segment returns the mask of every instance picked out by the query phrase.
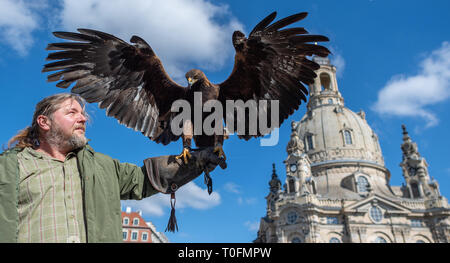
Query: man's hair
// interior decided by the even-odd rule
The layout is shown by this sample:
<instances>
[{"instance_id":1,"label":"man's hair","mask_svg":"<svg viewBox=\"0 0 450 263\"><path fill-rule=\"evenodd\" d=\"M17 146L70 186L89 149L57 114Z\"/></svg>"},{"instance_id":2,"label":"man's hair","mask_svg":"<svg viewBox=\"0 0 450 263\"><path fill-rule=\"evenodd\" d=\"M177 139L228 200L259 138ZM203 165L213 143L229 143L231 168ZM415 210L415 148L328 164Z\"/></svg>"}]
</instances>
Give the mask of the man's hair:
<instances>
[{"instance_id":1,"label":"man's hair","mask_svg":"<svg viewBox=\"0 0 450 263\"><path fill-rule=\"evenodd\" d=\"M46 116L51 119L54 112L58 110L61 104L68 99L76 100L81 106L83 110L83 114L88 118L85 108L86 103L84 99L80 96L76 94L68 93L61 93L46 97L37 103L33 117L31 125L20 131L13 137L9 140L8 144L8 148L17 147L21 148L30 147L36 148L35 147L39 146L39 139L40 135L39 131L39 127L37 123L37 118L41 115Z\"/></svg>"}]
</instances>

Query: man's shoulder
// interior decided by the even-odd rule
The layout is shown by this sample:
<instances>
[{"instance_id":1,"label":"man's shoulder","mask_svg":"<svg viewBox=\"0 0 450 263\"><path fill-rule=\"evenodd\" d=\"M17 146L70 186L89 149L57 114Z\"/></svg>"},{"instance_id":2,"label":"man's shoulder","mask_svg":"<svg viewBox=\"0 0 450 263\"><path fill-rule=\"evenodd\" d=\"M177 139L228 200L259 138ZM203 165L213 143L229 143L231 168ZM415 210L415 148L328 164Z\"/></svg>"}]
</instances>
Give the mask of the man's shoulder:
<instances>
[{"instance_id":1,"label":"man's shoulder","mask_svg":"<svg viewBox=\"0 0 450 263\"><path fill-rule=\"evenodd\" d=\"M4 158L11 155L16 155L20 152L23 151L24 148L14 147L15 148L10 148L5 150L1 153L0 154L0 158Z\"/></svg>"},{"instance_id":2,"label":"man's shoulder","mask_svg":"<svg viewBox=\"0 0 450 263\"><path fill-rule=\"evenodd\" d=\"M80 150L86 153L93 158L98 161L103 161L101 160L109 161L113 159L113 158L107 155L100 152L96 152L90 145L87 145Z\"/></svg>"}]
</instances>

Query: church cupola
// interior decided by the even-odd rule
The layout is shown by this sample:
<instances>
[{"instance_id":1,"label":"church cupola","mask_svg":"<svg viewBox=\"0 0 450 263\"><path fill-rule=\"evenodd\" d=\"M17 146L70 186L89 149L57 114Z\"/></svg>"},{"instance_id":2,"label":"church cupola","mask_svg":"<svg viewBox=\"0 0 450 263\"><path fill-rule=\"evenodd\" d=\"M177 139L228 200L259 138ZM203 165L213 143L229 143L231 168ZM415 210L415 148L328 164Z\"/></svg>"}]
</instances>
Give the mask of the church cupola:
<instances>
[{"instance_id":1,"label":"church cupola","mask_svg":"<svg viewBox=\"0 0 450 263\"><path fill-rule=\"evenodd\" d=\"M310 98L309 102L307 106L308 111L316 107L327 105L337 105L344 106L344 100L339 91L338 88L336 76L336 69L330 62L329 58L315 56L312 60L320 65L320 69L316 71L317 77L312 85L310 85Z\"/></svg>"}]
</instances>

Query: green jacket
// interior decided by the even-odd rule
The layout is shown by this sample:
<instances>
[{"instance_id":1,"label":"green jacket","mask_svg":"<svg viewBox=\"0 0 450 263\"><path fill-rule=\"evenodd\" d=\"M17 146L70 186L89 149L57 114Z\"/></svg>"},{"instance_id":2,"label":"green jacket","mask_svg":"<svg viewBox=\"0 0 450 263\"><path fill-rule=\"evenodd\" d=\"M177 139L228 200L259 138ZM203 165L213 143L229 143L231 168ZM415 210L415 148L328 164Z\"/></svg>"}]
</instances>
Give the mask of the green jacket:
<instances>
[{"instance_id":1,"label":"green jacket","mask_svg":"<svg viewBox=\"0 0 450 263\"><path fill-rule=\"evenodd\" d=\"M145 167L140 167L127 163L122 163L103 154L96 152L88 145L77 152L78 166L82 181L82 187L84 198L83 203L88 242L122 242L122 224L120 199L140 199L158 193L149 181ZM17 242L18 224L18 194L19 168L17 155L22 149L14 148L4 152L0 156L0 242Z\"/></svg>"}]
</instances>

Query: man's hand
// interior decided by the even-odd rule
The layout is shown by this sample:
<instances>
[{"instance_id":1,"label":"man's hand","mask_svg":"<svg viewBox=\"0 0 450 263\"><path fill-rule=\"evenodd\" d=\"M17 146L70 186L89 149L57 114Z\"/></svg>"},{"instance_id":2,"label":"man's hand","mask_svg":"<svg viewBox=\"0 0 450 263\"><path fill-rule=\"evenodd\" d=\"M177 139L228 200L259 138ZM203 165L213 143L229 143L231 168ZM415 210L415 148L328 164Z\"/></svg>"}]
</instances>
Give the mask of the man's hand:
<instances>
[{"instance_id":1,"label":"man's hand","mask_svg":"<svg viewBox=\"0 0 450 263\"><path fill-rule=\"evenodd\" d=\"M193 180L204 172L207 177L209 177L209 173L215 169L218 165L224 170L227 166L225 160L212 151L215 149L212 146L198 151L193 151L189 164L185 164L182 159L176 159L176 155L163 156L145 159L144 162L145 168L150 182L154 188L158 191L166 194L175 192L181 186Z\"/></svg>"},{"instance_id":2,"label":"man's hand","mask_svg":"<svg viewBox=\"0 0 450 263\"><path fill-rule=\"evenodd\" d=\"M171 215L166 230L173 232L178 229L175 213L175 192L183 185L193 180L204 172L205 174L205 182L208 188L208 193L211 194L212 190L212 180L209 174L212 171L219 165L224 170L227 166L225 160L216 154L213 147L209 147L199 151L192 151L190 161L186 165L181 158L177 159L175 155L157 157L144 160L145 169L150 182L154 189L162 193L171 194L171 198L170 203L172 208L171 211Z\"/></svg>"}]
</instances>

